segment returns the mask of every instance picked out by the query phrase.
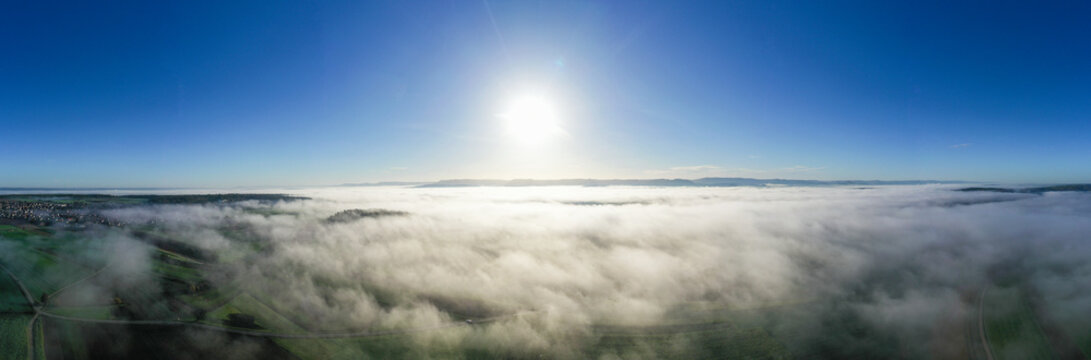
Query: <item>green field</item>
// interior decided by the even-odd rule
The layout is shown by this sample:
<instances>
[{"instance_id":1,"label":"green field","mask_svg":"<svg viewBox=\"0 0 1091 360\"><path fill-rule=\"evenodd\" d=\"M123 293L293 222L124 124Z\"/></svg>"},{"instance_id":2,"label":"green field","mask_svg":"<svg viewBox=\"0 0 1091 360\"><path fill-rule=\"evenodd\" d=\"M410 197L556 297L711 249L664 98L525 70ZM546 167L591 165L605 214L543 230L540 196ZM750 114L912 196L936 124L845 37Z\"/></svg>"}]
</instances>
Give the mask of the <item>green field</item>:
<instances>
[{"instance_id":1,"label":"green field","mask_svg":"<svg viewBox=\"0 0 1091 360\"><path fill-rule=\"evenodd\" d=\"M636 356L661 358L712 359L719 358L774 359L791 359L789 351L775 338L762 328L738 329L726 324L713 326L699 326L692 330L679 329L671 332L654 334L632 334L622 335L614 334L601 336L589 355L596 358L630 358Z\"/></svg>"},{"instance_id":2,"label":"green field","mask_svg":"<svg viewBox=\"0 0 1091 360\"><path fill-rule=\"evenodd\" d=\"M28 324L33 315L0 314L0 353L6 359L24 359L27 357L28 343Z\"/></svg>"},{"instance_id":3,"label":"green field","mask_svg":"<svg viewBox=\"0 0 1091 360\"><path fill-rule=\"evenodd\" d=\"M21 279L27 288L36 298L42 294L49 294L92 273L93 270L61 260L47 253L24 246L9 247L8 251L0 256L0 261L13 273Z\"/></svg>"},{"instance_id":4,"label":"green field","mask_svg":"<svg viewBox=\"0 0 1091 360\"><path fill-rule=\"evenodd\" d=\"M518 358L486 349L470 347L461 348L456 345L467 345L458 343L450 344L420 344L409 335L382 335L362 338L326 339L278 339L276 343L303 359L333 359L340 360L363 359L421 359L425 358L446 359L481 359ZM538 358L534 356L523 356L520 358Z\"/></svg>"},{"instance_id":5,"label":"green field","mask_svg":"<svg viewBox=\"0 0 1091 360\"><path fill-rule=\"evenodd\" d=\"M193 328L148 326L136 328L125 325L114 325L92 324L44 318L45 334L47 338L49 357L59 359L162 359L166 358L203 359L214 359L231 358L230 353L245 353L241 358L270 360L283 359L298 359L268 339L230 336L219 332Z\"/></svg>"},{"instance_id":6,"label":"green field","mask_svg":"<svg viewBox=\"0 0 1091 360\"><path fill-rule=\"evenodd\" d=\"M113 319L113 312L116 306L84 306L82 307L69 307L49 308L46 312L53 314L70 317L92 319L100 319L104 320L109 319Z\"/></svg>"},{"instance_id":7,"label":"green field","mask_svg":"<svg viewBox=\"0 0 1091 360\"><path fill-rule=\"evenodd\" d=\"M367 358L409 359L427 357L423 349L418 346L414 347L414 342L408 335L385 335L363 338L321 339L277 339L273 341L294 355L302 359L341 359L345 360ZM427 349L428 355L441 358L460 358L459 354L453 348L443 357L436 348Z\"/></svg>"},{"instance_id":8,"label":"green field","mask_svg":"<svg viewBox=\"0 0 1091 360\"><path fill-rule=\"evenodd\" d=\"M240 293L238 287L216 287L199 294L183 294L178 296L178 298L193 307L208 310L212 310L220 307L229 302Z\"/></svg>"},{"instance_id":9,"label":"green field","mask_svg":"<svg viewBox=\"0 0 1091 360\"><path fill-rule=\"evenodd\" d=\"M1091 359L1091 326L1086 325L1086 321L1083 326L1079 326L1074 329L1068 329L1068 336L1075 340L1076 345L1084 357Z\"/></svg>"},{"instance_id":10,"label":"green field","mask_svg":"<svg viewBox=\"0 0 1091 360\"><path fill-rule=\"evenodd\" d=\"M174 252L162 249L155 249L160 253L168 259L172 261L176 262L180 264L195 265L202 265L203 263L194 259L185 256Z\"/></svg>"},{"instance_id":11,"label":"green field","mask_svg":"<svg viewBox=\"0 0 1091 360\"><path fill-rule=\"evenodd\" d=\"M12 240L23 240L31 236L35 235L35 233L30 232L18 227L11 225L0 225L0 238L4 238Z\"/></svg>"},{"instance_id":12,"label":"green field","mask_svg":"<svg viewBox=\"0 0 1091 360\"><path fill-rule=\"evenodd\" d=\"M247 293L242 293L223 306L208 313L204 322L215 325L223 325L230 314L246 314L254 317L256 323L260 328L259 330L282 333L306 333L306 330L273 310Z\"/></svg>"},{"instance_id":13,"label":"green field","mask_svg":"<svg viewBox=\"0 0 1091 360\"><path fill-rule=\"evenodd\" d=\"M357 348L356 344L352 340L338 339L275 339L276 343L294 355L302 359L329 359L333 360L342 359L352 359L367 358L367 355Z\"/></svg>"},{"instance_id":14,"label":"green field","mask_svg":"<svg viewBox=\"0 0 1091 360\"><path fill-rule=\"evenodd\" d=\"M42 360L47 360L45 341L44 329L45 325L40 316L36 322L35 320L33 327L34 345L33 349L35 357L35 359Z\"/></svg>"},{"instance_id":15,"label":"green field","mask_svg":"<svg viewBox=\"0 0 1091 360\"><path fill-rule=\"evenodd\" d=\"M0 272L0 313L17 313L30 312L31 310L24 296L16 284L6 272Z\"/></svg>"},{"instance_id":16,"label":"green field","mask_svg":"<svg viewBox=\"0 0 1091 360\"><path fill-rule=\"evenodd\" d=\"M993 287L986 292L983 304L986 335L995 358L1003 360L1008 359L1056 359L1057 357L1026 299L1025 295L1018 287Z\"/></svg>"},{"instance_id":17,"label":"green field","mask_svg":"<svg viewBox=\"0 0 1091 360\"><path fill-rule=\"evenodd\" d=\"M194 283L201 280L201 275L199 271L191 267L172 264L160 261L153 262L153 271L160 276L166 278L178 280L188 283Z\"/></svg>"}]
</instances>

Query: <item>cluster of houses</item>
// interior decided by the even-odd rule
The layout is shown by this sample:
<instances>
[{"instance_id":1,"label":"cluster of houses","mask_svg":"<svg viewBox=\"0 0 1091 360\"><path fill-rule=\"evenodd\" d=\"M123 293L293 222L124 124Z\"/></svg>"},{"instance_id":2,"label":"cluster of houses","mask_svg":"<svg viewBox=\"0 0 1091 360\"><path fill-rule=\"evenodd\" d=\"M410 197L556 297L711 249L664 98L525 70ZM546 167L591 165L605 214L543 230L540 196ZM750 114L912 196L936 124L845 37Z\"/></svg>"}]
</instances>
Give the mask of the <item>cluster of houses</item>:
<instances>
[{"instance_id":1,"label":"cluster of houses","mask_svg":"<svg viewBox=\"0 0 1091 360\"><path fill-rule=\"evenodd\" d=\"M48 226L54 224L97 224L111 226L118 226L123 225L116 220L112 221L105 217L65 203L34 201L8 200L0 200L0 219L7 219L16 220L43 226Z\"/></svg>"}]
</instances>

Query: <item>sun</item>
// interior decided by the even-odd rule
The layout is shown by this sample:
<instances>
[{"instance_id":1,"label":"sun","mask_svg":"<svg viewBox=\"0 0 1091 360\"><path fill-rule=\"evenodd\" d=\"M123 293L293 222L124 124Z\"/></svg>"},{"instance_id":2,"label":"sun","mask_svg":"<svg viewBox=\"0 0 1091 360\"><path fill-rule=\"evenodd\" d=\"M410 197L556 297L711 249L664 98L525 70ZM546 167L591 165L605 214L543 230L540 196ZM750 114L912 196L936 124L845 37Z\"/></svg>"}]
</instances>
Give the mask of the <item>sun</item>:
<instances>
[{"instance_id":1,"label":"sun","mask_svg":"<svg viewBox=\"0 0 1091 360\"><path fill-rule=\"evenodd\" d=\"M564 130L560 126L560 120L555 105L547 98L534 95L524 95L513 99L508 105L504 112L497 116L503 121L505 135L520 143L529 144L538 144L550 139L565 134Z\"/></svg>"}]
</instances>

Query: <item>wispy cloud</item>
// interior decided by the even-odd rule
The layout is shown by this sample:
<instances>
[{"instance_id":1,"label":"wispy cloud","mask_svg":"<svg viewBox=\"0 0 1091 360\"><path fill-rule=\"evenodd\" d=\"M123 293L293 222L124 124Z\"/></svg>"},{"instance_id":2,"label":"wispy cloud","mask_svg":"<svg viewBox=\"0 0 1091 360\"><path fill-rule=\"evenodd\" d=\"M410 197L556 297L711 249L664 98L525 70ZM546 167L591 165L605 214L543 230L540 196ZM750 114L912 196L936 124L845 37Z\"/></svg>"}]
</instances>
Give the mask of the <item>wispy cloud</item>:
<instances>
[{"instance_id":1,"label":"wispy cloud","mask_svg":"<svg viewBox=\"0 0 1091 360\"><path fill-rule=\"evenodd\" d=\"M959 144L954 144L949 146L949 148L954 149L960 149L967 148L973 145L972 143L961 143Z\"/></svg>"}]
</instances>

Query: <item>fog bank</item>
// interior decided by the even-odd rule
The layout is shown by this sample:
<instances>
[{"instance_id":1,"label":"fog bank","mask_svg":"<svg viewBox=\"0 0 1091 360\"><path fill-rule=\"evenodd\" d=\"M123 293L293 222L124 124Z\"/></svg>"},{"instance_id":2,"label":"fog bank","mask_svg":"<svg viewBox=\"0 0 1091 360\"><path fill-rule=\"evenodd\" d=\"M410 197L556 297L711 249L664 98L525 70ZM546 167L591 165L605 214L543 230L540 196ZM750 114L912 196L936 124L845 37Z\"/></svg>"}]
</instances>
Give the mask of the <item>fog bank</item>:
<instances>
[{"instance_id":1,"label":"fog bank","mask_svg":"<svg viewBox=\"0 0 1091 360\"><path fill-rule=\"evenodd\" d=\"M272 214L248 212L249 203L226 206L158 206L109 210L108 215L134 224L155 223L195 246L220 253L243 245L214 229L232 227L267 245L260 254L230 264L220 286L243 286L249 293L266 297L311 332L363 329L443 329L412 332L424 355L434 348L465 347L518 356L584 357L603 340L604 329L648 329L671 324L690 326L707 313L727 314L725 322L739 328L756 327L783 341L791 355L817 357L965 357L969 346L963 327L977 311L976 293L997 283L1017 281L1040 301L1046 317L1058 326L1080 329L1091 310L1091 244L1091 197L1083 193L1008 194L956 192L947 186L731 188L580 187L416 189L412 188L328 188L291 191L314 200L277 203ZM381 209L399 216L367 216L328 222L330 216L350 209ZM622 353L596 351L592 356L655 357L666 353L637 346ZM680 338L668 354L688 354L697 345ZM446 327L470 319L478 325Z\"/></svg>"}]
</instances>

